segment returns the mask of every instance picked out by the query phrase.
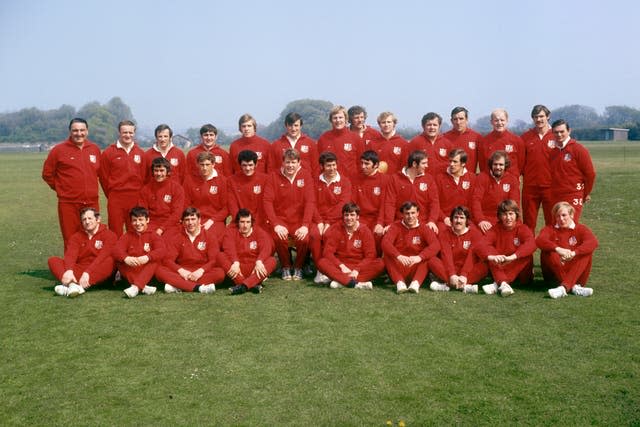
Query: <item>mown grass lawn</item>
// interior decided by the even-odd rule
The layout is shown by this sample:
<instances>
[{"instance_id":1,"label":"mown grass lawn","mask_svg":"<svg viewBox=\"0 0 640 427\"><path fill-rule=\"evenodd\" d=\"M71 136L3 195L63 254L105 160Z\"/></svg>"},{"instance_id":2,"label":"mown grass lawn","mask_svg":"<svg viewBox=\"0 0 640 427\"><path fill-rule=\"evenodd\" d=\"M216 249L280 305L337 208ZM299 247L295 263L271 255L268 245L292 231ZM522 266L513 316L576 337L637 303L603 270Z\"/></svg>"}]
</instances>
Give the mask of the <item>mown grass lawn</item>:
<instances>
[{"instance_id":1,"label":"mown grass lawn","mask_svg":"<svg viewBox=\"0 0 640 427\"><path fill-rule=\"evenodd\" d=\"M583 220L600 237L590 284L596 291L592 298L549 299L538 272L536 284L506 299L488 295L437 294L424 290L418 295L396 295L391 284L379 284L372 292L318 288L309 280L297 285L270 278L264 294L230 297L224 290L208 296L191 294L142 296L128 301L119 288L96 288L76 299L55 297L46 259L61 252L55 196L40 178L43 154L0 154L0 357L0 424L7 425L383 425L404 422L407 426L452 424L475 425L640 425L640 327L638 275L640 144L589 144L599 174L591 203L584 209Z\"/></svg>"}]
</instances>

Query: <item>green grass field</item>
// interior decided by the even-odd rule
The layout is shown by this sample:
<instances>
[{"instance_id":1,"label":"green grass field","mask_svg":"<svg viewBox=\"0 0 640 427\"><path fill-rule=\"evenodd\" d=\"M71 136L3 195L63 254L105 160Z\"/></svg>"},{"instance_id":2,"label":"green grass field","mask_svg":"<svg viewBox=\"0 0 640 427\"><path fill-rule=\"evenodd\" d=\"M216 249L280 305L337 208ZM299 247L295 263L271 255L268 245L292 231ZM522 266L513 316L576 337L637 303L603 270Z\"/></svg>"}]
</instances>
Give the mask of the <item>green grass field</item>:
<instances>
[{"instance_id":1,"label":"green grass field","mask_svg":"<svg viewBox=\"0 0 640 427\"><path fill-rule=\"evenodd\" d=\"M0 425L380 425L528 425L640 425L640 329L638 269L640 144L605 144L589 143L598 174L592 202L584 209L583 220L599 237L590 284L596 290L592 298L549 299L536 266L536 284L506 299L494 296L422 291L419 295L396 295L391 285L377 286L372 292L314 287L309 280L298 285L271 278L263 294L232 297L224 290L212 295L191 294L142 296L129 301L119 288L93 289L76 300L53 296L53 278L47 270L47 256L61 254L55 195L40 178L43 154L0 154L0 301L3 309L0 318Z\"/></svg>"}]
</instances>

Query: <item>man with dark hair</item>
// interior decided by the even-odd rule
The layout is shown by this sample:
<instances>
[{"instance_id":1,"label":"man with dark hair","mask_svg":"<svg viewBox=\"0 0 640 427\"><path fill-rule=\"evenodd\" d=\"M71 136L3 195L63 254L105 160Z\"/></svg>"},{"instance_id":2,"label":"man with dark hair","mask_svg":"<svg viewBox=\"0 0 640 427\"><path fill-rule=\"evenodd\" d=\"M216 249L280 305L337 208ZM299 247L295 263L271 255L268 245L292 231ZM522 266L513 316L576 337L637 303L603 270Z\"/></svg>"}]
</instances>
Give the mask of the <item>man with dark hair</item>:
<instances>
[{"instance_id":1,"label":"man with dark hair","mask_svg":"<svg viewBox=\"0 0 640 427\"><path fill-rule=\"evenodd\" d=\"M370 142L380 137L380 133L376 130L366 124L367 113L364 107L358 105L354 105L347 110L350 131L356 133L363 143L363 147L367 147L370 143Z\"/></svg>"},{"instance_id":2,"label":"man with dark hair","mask_svg":"<svg viewBox=\"0 0 640 427\"><path fill-rule=\"evenodd\" d=\"M201 143L190 150L186 156L187 166L187 175L197 179L200 175L197 159L198 155L203 152L211 152L214 156L215 169L228 178L233 173L232 160L230 156L221 146L217 144L218 130L213 124L204 124L199 130Z\"/></svg>"},{"instance_id":3,"label":"man with dark hair","mask_svg":"<svg viewBox=\"0 0 640 427\"><path fill-rule=\"evenodd\" d=\"M98 188L98 173L100 165L100 150L97 145L87 139L88 133L88 125L85 119L75 118L70 121L69 128L69 138L53 147L43 165L42 178L56 193L58 200L58 216L65 249L71 236L81 229L79 214L80 210L85 207L99 207Z\"/></svg>"},{"instance_id":4,"label":"man with dark hair","mask_svg":"<svg viewBox=\"0 0 640 427\"><path fill-rule=\"evenodd\" d=\"M147 209L136 205L130 212L131 227L118 240L113 250L113 256L118 270L131 286L123 291L130 298L134 298L141 292L148 296L156 293L156 287L148 285L154 276L157 267L162 261L166 254L166 248L163 239L148 228L150 218Z\"/></svg>"},{"instance_id":5,"label":"man with dark hair","mask_svg":"<svg viewBox=\"0 0 640 427\"><path fill-rule=\"evenodd\" d=\"M478 151L478 160L480 171L487 171L488 160L495 151L502 151L506 152L511 160L511 166L509 173L513 174L518 180L524 168L525 158L525 148L522 139L517 135L508 130L508 114L506 110L502 109L494 109L491 114L491 122L493 130L482 138Z\"/></svg>"},{"instance_id":6,"label":"man with dark hair","mask_svg":"<svg viewBox=\"0 0 640 427\"><path fill-rule=\"evenodd\" d=\"M119 236L123 235L125 226L129 221L129 212L137 203L146 173L144 161L144 152L135 142L135 125L131 120L120 121L118 126L119 138L115 143L106 148L102 154L99 175L101 185L107 200L109 228Z\"/></svg>"},{"instance_id":7,"label":"man with dark hair","mask_svg":"<svg viewBox=\"0 0 640 427\"><path fill-rule=\"evenodd\" d=\"M385 196L387 191L389 176L379 172L378 167L379 163L379 159L376 152L372 150L367 150L360 157L360 173L355 179L352 187L353 201L360 207L359 221L366 225L374 234L376 242L376 247L379 254L381 249L380 243L386 227L385 216Z\"/></svg>"},{"instance_id":8,"label":"man with dark hair","mask_svg":"<svg viewBox=\"0 0 640 427\"><path fill-rule=\"evenodd\" d=\"M555 139L555 147L549 158L552 176L551 199L554 204L561 201L568 201L574 208L574 220L578 223L583 205L591 200L591 194L595 181L596 174L589 151L570 136L571 130L568 123L564 120L555 120L552 125L552 129Z\"/></svg>"},{"instance_id":9,"label":"man with dark hair","mask_svg":"<svg viewBox=\"0 0 640 427\"><path fill-rule=\"evenodd\" d=\"M145 183L149 182L153 179L151 169L148 167L154 158L161 157L165 158L170 162L172 169L171 179L177 180L182 185L185 179L186 173L186 158L182 150L174 145L172 141L173 133L172 129L166 124L160 124L155 129L154 133L156 140L155 144L145 152L145 165L147 166L145 179Z\"/></svg>"},{"instance_id":10,"label":"man with dark hair","mask_svg":"<svg viewBox=\"0 0 640 427\"><path fill-rule=\"evenodd\" d=\"M164 293L197 292L207 294L215 292L215 284L223 281L225 276L224 271L218 264L219 242L214 233L203 228L200 219L200 213L197 208L189 207L183 211L181 216L182 228L180 232L168 237L167 242L167 254L162 265L158 266L156 273L156 278L164 284Z\"/></svg>"},{"instance_id":11,"label":"man with dark hair","mask_svg":"<svg viewBox=\"0 0 640 427\"><path fill-rule=\"evenodd\" d=\"M114 270L114 263L111 256L111 252L117 240L117 236L104 225L100 223L100 213L94 208L89 207L81 209L80 218L83 230L75 233L70 240L64 254L64 258L52 257L48 259L48 265L51 272L61 284L54 287L55 294L62 296L74 297L85 292L89 287L107 280L112 274Z\"/></svg>"},{"instance_id":12,"label":"man with dark hair","mask_svg":"<svg viewBox=\"0 0 640 427\"><path fill-rule=\"evenodd\" d=\"M444 173L436 174L435 181L438 189L440 208L440 213L439 220L448 227L451 227L450 214L453 208L459 206L470 207L472 200L472 193L476 177L477 176L473 173L466 169L467 155L463 149L456 148L449 151L449 166Z\"/></svg>"},{"instance_id":13,"label":"man with dark hair","mask_svg":"<svg viewBox=\"0 0 640 427\"><path fill-rule=\"evenodd\" d=\"M451 149L463 149L467 154L467 159L466 168L474 175L477 169L477 155L478 145L482 135L469 127L468 110L464 107L459 106L452 109L451 116L452 129L443 134L450 142Z\"/></svg>"},{"instance_id":14,"label":"man with dark hair","mask_svg":"<svg viewBox=\"0 0 640 427\"><path fill-rule=\"evenodd\" d=\"M429 167L426 172L434 176L445 171L448 165L448 154L451 148L451 142L440 133L440 129L442 122L442 117L438 114L434 112L429 112L422 117L421 124L424 131L415 137L410 141L410 146L408 152L412 152L416 150L420 150L425 152L429 160Z\"/></svg>"},{"instance_id":15,"label":"man with dark hair","mask_svg":"<svg viewBox=\"0 0 640 427\"><path fill-rule=\"evenodd\" d=\"M243 207L252 213L252 221L256 224L266 229L266 220L263 203L264 192L269 175L256 170L256 166L258 161L258 157L256 153L250 150L242 150L238 155L238 162L240 166L240 170L231 176L228 181L229 185L229 204L231 217L235 218L239 210Z\"/></svg>"},{"instance_id":16,"label":"man with dark hair","mask_svg":"<svg viewBox=\"0 0 640 427\"><path fill-rule=\"evenodd\" d=\"M310 172L313 177L318 176L320 172L318 165L318 154L316 142L302 132L303 120L299 113L291 112L285 116L284 124L286 131L281 137L273 142L270 147L268 163L268 173L279 171L282 165L282 156L287 149L292 148L299 152L301 159L301 167Z\"/></svg>"},{"instance_id":17,"label":"man with dark hair","mask_svg":"<svg viewBox=\"0 0 640 427\"><path fill-rule=\"evenodd\" d=\"M330 287L335 289L345 286L351 288L371 290L373 286L371 281L383 273L384 265L382 259L377 256L374 238L372 232L363 224L359 223L359 208L353 201L343 204L342 211L342 224L336 224L329 229L326 235L326 241L321 258L317 260L318 270L331 280Z\"/></svg>"},{"instance_id":18,"label":"man with dark hair","mask_svg":"<svg viewBox=\"0 0 640 427\"><path fill-rule=\"evenodd\" d=\"M259 294L262 290L262 283L276 269L276 261L273 255L274 250L273 241L267 232L255 225L250 211L242 207L235 216L235 227L229 227L224 236L221 257L222 266L228 277L234 282L234 286L229 290L232 295L242 294L248 291Z\"/></svg>"},{"instance_id":19,"label":"man with dark hair","mask_svg":"<svg viewBox=\"0 0 640 427\"><path fill-rule=\"evenodd\" d=\"M168 233L174 233L179 230L180 220L180 212L183 208L185 199L183 187L175 180L170 179L171 170L171 166L168 160L162 157L158 157L153 160L150 166L153 174L153 180L143 186L139 196L138 205L147 208L150 214L151 220L149 226L152 231L162 236Z\"/></svg>"},{"instance_id":20,"label":"man with dark hair","mask_svg":"<svg viewBox=\"0 0 640 427\"><path fill-rule=\"evenodd\" d=\"M231 159L237 159L240 151L247 150L254 151L258 157L257 170L264 173L268 172L268 158L270 149L270 145L269 141L257 135L257 121L249 114L244 114L239 118L238 125L242 136L231 143L230 148L230 155ZM236 173L239 171L239 164L232 162L233 172Z\"/></svg>"},{"instance_id":21,"label":"man with dark hair","mask_svg":"<svg viewBox=\"0 0 640 427\"><path fill-rule=\"evenodd\" d=\"M329 120L332 126L332 129L322 134L318 140L318 152L332 152L338 157L339 170L342 175L351 178L355 177L358 173L359 157L364 150L364 144L360 137L355 133L350 131L346 126L347 114L346 110L343 106L337 105L332 108L329 114Z\"/></svg>"}]
</instances>

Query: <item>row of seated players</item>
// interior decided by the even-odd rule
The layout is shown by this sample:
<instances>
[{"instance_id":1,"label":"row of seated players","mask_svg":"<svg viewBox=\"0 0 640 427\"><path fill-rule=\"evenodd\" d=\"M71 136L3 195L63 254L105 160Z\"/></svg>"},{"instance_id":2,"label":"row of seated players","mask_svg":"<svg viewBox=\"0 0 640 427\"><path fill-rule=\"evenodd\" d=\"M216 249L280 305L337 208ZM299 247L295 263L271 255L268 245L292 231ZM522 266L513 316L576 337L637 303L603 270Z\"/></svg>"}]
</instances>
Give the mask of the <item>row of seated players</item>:
<instances>
[{"instance_id":1,"label":"row of seated players","mask_svg":"<svg viewBox=\"0 0 640 427\"><path fill-rule=\"evenodd\" d=\"M430 272L438 279L429 285L433 291L447 291L452 288L468 293L478 293L478 284L490 273L494 282L482 287L484 293L508 296L514 293L511 284L515 281L526 283L532 280L533 253L540 247L542 270L546 281L556 281L560 285L548 290L552 298L564 297L569 292L579 296L590 296L594 289L585 287L591 270L592 255L598 244L597 239L587 227L574 221L572 206L566 202L557 203L553 209L556 224L544 227L536 239L530 229L520 221L520 212L516 201L504 200L497 209L498 224L484 235L471 223L468 209L461 206L454 208L449 217L451 225L442 229L438 236L419 219L419 205L411 201L404 202L400 209L401 219L393 223L382 240L382 258L377 255L373 233L359 219L359 207L351 201L342 206L342 222L330 226L321 257L315 260L319 271L315 282L329 284L331 288L372 289L372 281L386 271L399 293L410 292L417 293ZM55 287L56 294L71 297L83 294L88 287L111 278L116 268L131 285L123 291L130 299L141 293L151 295L157 290L149 284L153 277L165 285L165 293L190 292L212 293L227 275L235 284L230 288L232 295L251 291L260 294L263 281L275 270L274 245L268 234L255 224L250 211L242 208L236 216L234 224L226 228L220 245L217 234L202 227L198 210L190 207L183 211L181 231L170 236L160 237L149 229L150 220L148 211L141 206L130 210L131 228L119 238L100 222L99 212L92 208L83 209L81 215L82 230L73 236L63 258L53 257L49 258L49 268L61 284Z\"/></svg>"}]
</instances>

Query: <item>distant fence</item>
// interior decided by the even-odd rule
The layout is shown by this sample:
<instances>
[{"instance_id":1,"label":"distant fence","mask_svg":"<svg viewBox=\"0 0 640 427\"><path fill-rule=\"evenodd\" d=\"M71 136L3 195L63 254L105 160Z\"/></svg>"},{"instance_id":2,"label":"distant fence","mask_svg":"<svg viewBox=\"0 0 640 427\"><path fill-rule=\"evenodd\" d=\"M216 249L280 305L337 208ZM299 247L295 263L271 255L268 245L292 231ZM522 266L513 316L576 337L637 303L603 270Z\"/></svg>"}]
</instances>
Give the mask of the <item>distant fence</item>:
<instances>
[{"instance_id":1,"label":"distant fence","mask_svg":"<svg viewBox=\"0 0 640 427\"><path fill-rule=\"evenodd\" d=\"M54 144L44 143L26 143L22 144L18 143L0 143L0 152L46 152Z\"/></svg>"}]
</instances>

